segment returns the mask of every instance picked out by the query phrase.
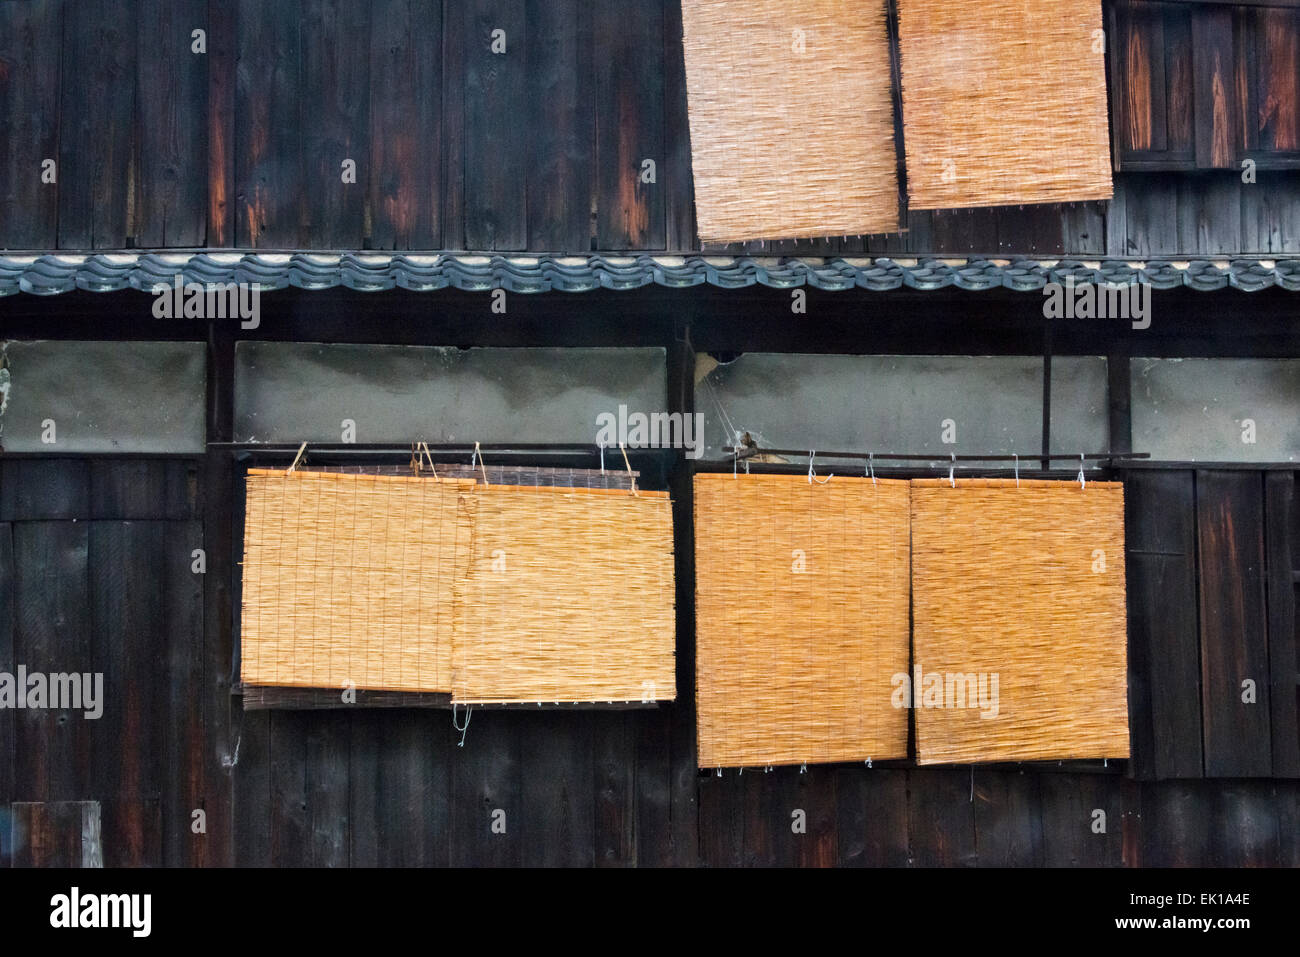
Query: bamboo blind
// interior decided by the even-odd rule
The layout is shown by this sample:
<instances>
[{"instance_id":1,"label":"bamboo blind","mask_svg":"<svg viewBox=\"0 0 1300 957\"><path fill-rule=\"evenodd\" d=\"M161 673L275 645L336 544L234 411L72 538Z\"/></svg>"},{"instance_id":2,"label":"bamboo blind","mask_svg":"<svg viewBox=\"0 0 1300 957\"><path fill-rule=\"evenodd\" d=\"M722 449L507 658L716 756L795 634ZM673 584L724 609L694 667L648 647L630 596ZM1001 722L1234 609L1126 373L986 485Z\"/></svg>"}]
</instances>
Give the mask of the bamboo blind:
<instances>
[{"instance_id":1,"label":"bamboo blind","mask_svg":"<svg viewBox=\"0 0 1300 957\"><path fill-rule=\"evenodd\" d=\"M892 678L908 668L909 487L907 482L834 477L825 484L810 484L804 476L700 474L695 475L698 752L700 766L750 766L906 757L908 713L892 703Z\"/></svg>"},{"instance_id":2,"label":"bamboo blind","mask_svg":"<svg viewBox=\"0 0 1300 957\"><path fill-rule=\"evenodd\" d=\"M890 232L900 226L890 58L884 0L807 0L793 5L783 0L682 0L683 37L697 224L701 242L720 242Z\"/></svg>"},{"instance_id":3,"label":"bamboo blind","mask_svg":"<svg viewBox=\"0 0 1300 957\"><path fill-rule=\"evenodd\" d=\"M1090 481L1085 488L1069 481L958 480L955 488L943 479L912 482L913 674L920 668L921 684L912 691L923 696L927 674L943 677L945 696L915 700L917 757L920 764L1129 756L1127 708L1124 525L1123 484ZM984 718L979 707L957 707L957 683L949 694L947 676L998 675L997 716Z\"/></svg>"},{"instance_id":4,"label":"bamboo blind","mask_svg":"<svg viewBox=\"0 0 1300 957\"><path fill-rule=\"evenodd\" d=\"M1112 196L1101 2L1097 0L1026 0L1012 5L999 0L897 0L907 181L911 209L929 209L1106 199Z\"/></svg>"},{"instance_id":5,"label":"bamboo blind","mask_svg":"<svg viewBox=\"0 0 1300 957\"><path fill-rule=\"evenodd\" d=\"M329 688L353 687L374 690L446 692L451 690L452 586L469 556L471 514L460 501L474 487L471 481L392 476L252 469L248 470L241 626L241 681L251 685Z\"/></svg>"},{"instance_id":6,"label":"bamboo blind","mask_svg":"<svg viewBox=\"0 0 1300 957\"><path fill-rule=\"evenodd\" d=\"M495 486L476 487L473 545L467 573L456 585L452 701L466 703L654 701L675 699L675 605L671 503L666 492Z\"/></svg>"}]
</instances>

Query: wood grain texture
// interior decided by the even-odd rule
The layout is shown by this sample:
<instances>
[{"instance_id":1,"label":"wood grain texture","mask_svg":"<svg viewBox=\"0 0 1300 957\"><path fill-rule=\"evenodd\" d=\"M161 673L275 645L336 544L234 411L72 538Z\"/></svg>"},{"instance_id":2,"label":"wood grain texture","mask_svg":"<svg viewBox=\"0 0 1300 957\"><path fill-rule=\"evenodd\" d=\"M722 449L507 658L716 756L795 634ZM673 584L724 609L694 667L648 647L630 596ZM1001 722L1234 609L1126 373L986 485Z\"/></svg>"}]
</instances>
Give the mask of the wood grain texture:
<instances>
[{"instance_id":1,"label":"wood grain texture","mask_svg":"<svg viewBox=\"0 0 1300 957\"><path fill-rule=\"evenodd\" d=\"M59 183L42 183L42 164L45 159L59 160L62 30L65 3L60 0L36 0L29 2L0 4L0 248L51 248L58 244Z\"/></svg>"},{"instance_id":2,"label":"wood grain texture","mask_svg":"<svg viewBox=\"0 0 1300 957\"><path fill-rule=\"evenodd\" d=\"M1200 627L1202 655L1202 702L1206 775L1230 777L1267 776L1271 773L1269 678L1264 575L1263 486L1259 473L1198 470L1196 477ZM1256 701L1247 703L1244 682L1252 682Z\"/></svg>"},{"instance_id":3,"label":"wood grain texture","mask_svg":"<svg viewBox=\"0 0 1300 957\"><path fill-rule=\"evenodd\" d=\"M1270 731L1272 738L1272 776L1300 778L1300 618L1297 614L1297 598L1300 594L1300 581L1295 577L1300 568L1300 502L1297 498L1294 473L1278 472L1265 475L1265 531L1268 613L1268 645L1270 676Z\"/></svg>"}]
</instances>

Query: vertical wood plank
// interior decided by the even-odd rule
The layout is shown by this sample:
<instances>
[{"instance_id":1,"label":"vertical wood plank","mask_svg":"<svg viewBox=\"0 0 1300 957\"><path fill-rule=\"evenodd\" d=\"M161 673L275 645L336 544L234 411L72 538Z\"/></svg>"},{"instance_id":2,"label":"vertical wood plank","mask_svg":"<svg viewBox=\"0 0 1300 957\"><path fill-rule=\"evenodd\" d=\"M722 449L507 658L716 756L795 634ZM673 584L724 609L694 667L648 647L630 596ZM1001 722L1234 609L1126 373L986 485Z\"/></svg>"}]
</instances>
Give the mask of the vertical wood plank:
<instances>
[{"instance_id":1,"label":"vertical wood plank","mask_svg":"<svg viewBox=\"0 0 1300 957\"><path fill-rule=\"evenodd\" d=\"M1243 248L1242 237L1241 195L1243 190L1257 187L1243 185L1239 176L1231 173L1182 175L1177 182L1177 202L1178 248L1183 254L1235 255Z\"/></svg>"},{"instance_id":2,"label":"vertical wood plank","mask_svg":"<svg viewBox=\"0 0 1300 957\"><path fill-rule=\"evenodd\" d=\"M1124 209L1124 258L1156 258L1179 253L1177 207L1177 189L1178 177L1168 174L1133 174L1126 183Z\"/></svg>"},{"instance_id":3,"label":"vertical wood plank","mask_svg":"<svg viewBox=\"0 0 1300 957\"><path fill-rule=\"evenodd\" d=\"M529 98L525 0L470 0L466 14L467 28L461 40L464 45L465 236L471 250L494 251L524 250L527 246L528 117L538 106ZM493 43L505 42L505 53L493 52ZM504 38L493 39L496 30L504 31Z\"/></svg>"},{"instance_id":4,"label":"vertical wood plank","mask_svg":"<svg viewBox=\"0 0 1300 957\"><path fill-rule=\"evenodd\" d=\"M974 794L976 856L981 867L1042 867L1045 857L1041 798L1039 788L1040 778L1049 776L1029 774L1023 771L1005 771L979 768L975 771Z\"/></svg>"},{"instance_id":5,"label":"vertical wood plank","mask_svg":"<svg viewBox=\"0 0 1300 957\"><path fill-rule=\"evenodd\" d=\"M89 576L93 635L93 671L103 673L104 715L91 724L92 766L95 794L105 800L104 841L109 860L159 864L163 839L157 828L157 804L151 807L144 802L158 795L162 781L165 725L171 723L169 685L173 676L158 665L166 660L163 635L166 626L163 593L167 577L164 523L148 521L126 522L94 521L89 525ZM160 857L135 860L157 848ZM138 587L139 580L149 581L151 587Z\"/></svg>"},{"instance_id":6,"label":"vertical wood plank","mask_svg":"<svg viewBox=\"0 0 1300 957\"><path fill-rule=\"evenodd\" d=\"M520 802L517 823L521 827L522 865L536 867L591 867L594 863L595 809L591 714L585 711L553 711L549 712L511 714L520 726Z\"/></svg>"},{"instance_id":7,"label":"vertical wood plank","mask_svg":"<svg viewBox=\"0 0 1300 957\"><path fill-rule=\"evenodd\" d=\"M238 714L236 735L231 747L230 805L227 818L228 832L226 840L230 862L237 867L269 867L272 863L272 820L273 814L271 776L271 711L242 712ZM210 839L214 847L222 839L220 831L214 831L216 815L209 814Z\"/></svg>"},{"instance_id":8,"label":"vertical wood plank","mask_svg":"<svg viewBox=\"0 0 1300 957\"><path fill-rule=\"evenodd\" d=\"M14 664L25 666L29 673L94 672L88 576L88 527L85 522L59 521L18 522L14 526ZM80 800L92 792L92 721L84 719L80 713L47 709L24 709L14 716L14 780L15 800Z\"/></svg>"},{"instance_id":9,"label":"vertical wood plank","mask_svg":"<svg viewBox=\"0 0 1300 957\"><path fill-rule=\"evenodd\" d=\"M628 716L633 728L635 757L634 829L637 866L665 867L674 863L673 795L672 744L672 725L668 708L657 708L652 710L631 712ZM693 791L695 783L693 774L689 783ZM693 842L690 853L698 853Z\"/></svg>"},{"instance_id":10,"label":"vertical wood plank","mask_svg":"<svg viewBox=\"0 0 1300 957\"><path fill-rule=\"evenodd\" d=\"M59 185L58 246L65 249L124 248L129 235L128 198L139 171L135 164L133 129L136 101L137 6L129 0L83 0L65 23L59 126Z\"/></svg>"},{"instance_id":11,"label":"vertical wood plank","mask_svg":"<svg viewBox=\"0 0 1300 957\"><path fill-rule=\"evenodd\" d=\"M1198 627L1196 612L1195 511L1193 475L1184 471L1137 471L1126 474L1125 487L1130 679L1131 771L1140 778L1199 777L1202 773L1202 732Z\"/></svg>"},{"instance_id":12,"label":"vertical wood plank","mask_svg":"<svg viewBox=\"0 0 1300 957\"><path fill-rule=\"evenodd\" d=\"M597 187L595 248L604 251L639 249L658 250L665 248L664 181L659 177L666 162L664 134L664 29L663 4L623 0L606 0L595 11ZM656 183L642 182L643 162L648 159L655 161Z\"/></svg>"},{"instance_id":13,"label":"vertical wood plank","mask_svg":"<svg viewBox=\"0 0 1300 957\"><path fill-rule=\"evenodd\" d=\"M1139 837L1141 848L1141 867L1184 867L1202 865L1208 860L1215 826L1213 816L1213 794L1220 784L1202 781L1179 781L1172 780L1141 784L1141 824Z\"/></svg>"},{"instance_id":14,"label":"vertical wood plank","mask_svg":"<svg viewBox=\"0 0 1300 957\"><path fill-rule=\"evenodd\" d=\"M445 713L416 710L394 712L384 709L352 711L350 784L351 864L356 867L416 867L445 866L448 862L450 813L449 794L449 724Z\"/></svg>"},{"instance_id":15,"label":"vertical wood plank","mask_svg":"<svg viewBox=\"0 0 1300 957\"><path fill-rule=\"evenodd\" d=\"M1215 825L1211 830L1210 854L1201 863L1214 868L1279 867L1281 854L1278 814L1271 782L1241 780L1218 782L1211 797Z\"/></svg>"},{"instance_id":16,"label":"vertical wood plank","mask_svg":"<svg viewBox=\"0 0 1300 957\"><path fill-rule=\"evenodd\" d=\"M59 160L59 106L61 94L61 39L64 4L61 0L35 0L25 3L0 3L0 248L49 249L57 244L59 183L42 183L42 161L48 159Z\"/></svg>"},{"instance_id":17,"label":"vertical wood plank","mask_svg":"<svg viewBox=\"0 0 1300 957\"><path fill-rule=\"evenodd\" d=\"M1125 810L1122 782L1117 776L1056 773L1042 773L1037 776L1041 799L1041 828L1043 839L1043 865L1051 867L1116 867L1124 864L1123 833ZM1096 811L1102 811L1104 818L1097 816Z\"/></svg>"},{"instance_id":18,"label":"vertical wood plank","mask_svg":"<svg viewBox=\"0 0 1300 957\"><path fill-rule=\"evenodd\" d=\"M1192 53L1191 10L1183 5L1163 4L1163 26L1165 47L1166 145L1170 153L1193 155L1195 148L1195 109L1193 99L1195 87L1192 70Z\"/></svg>"},{"instance_id":19,"label":"vertical wood plank","mask_svg":"<svg viewBox=\"0 0 1300 957\"><path fill-rule=\"evenodd\" d=\"M638 840L636 807L637 793L637 779L636 726L629 711L593 715L594 829L594 864L599 867L612 867L636 865Z\"/></svg>"},{"instance_id":20,"label":"vertical wood plank","mask_svg":"<svg viewBox=\"0 0 1300 957\"><path fill-rule=\"evenodd\" d=\"M585 254L590 248L591 226L590 210L595 119L595 102L590 93L594 79L591 24L586 8L576 0L527 0L526 47L530 130L527 147L527 213L528 249L571 254Z\"/></svg>"},{"instance_id":21,"label":"vertical wood plank","mask_svg":"<svg viewBox=\"0 0 1300 957\"><path fill-rule=\"evenodd\" d=\"M738 774L736 798L741 802L741 818L740 833L742 848L741 862L747 867L791 867L795 863L798 844L808 839L808 813L803 788L799 786L799 769L792 767L778 767L767 773L762 768L750 768L749 773L736 769L724 769L724 774ZM804 833L796 834L793 829L796 813L803 816Z\"/></svg>"},{"instance_id":22,"label":"vertical wood plank","mask_svg":"<svg viewBox=\"0 0 1300 957\"><path fill-rule=\"evenodd\" d=\"M1116 117L1119 127L1119 146L1122 151L1163 151L1167 148L1166 123L1165 43L1163 13L1160 7L1144 3L1135 4L1123 2L1116 5L1119 49L1119 75L1116 79L1119 102Z\"/></svg>"},{"instance_id":23,"label":"vertical wood plank","mask_svg":"<svg viewBox=\"0 0 1300 957\"><path fill-rule=\"evenodd\" d=\"M213 247L230 246L236 243L235 166L236 55L238 40L236 16L238 5L227 0L207 0L208 43L207 64L207 244Z\"/></svg>"},{"instance_id":24,"label":"vertical wood plank","mask_svg":"<svg viewBox=\"0 0 1300 957\"><path fill-rule=\"evenodd\" d=\"M11 864L18 868L92 868L103 866L101 838L101 806L97 801L62 801L58 802L23 802L13 804L10 830L17 848Z\"/></svg>"},{"instance_id":25,"label":"vertical wood plank","mask_svg":"<svg viewBox=\"0 0 1300 957\"><path fill-rule=\"evenodd\" d=\"M161 707L163 750L160 808L163 862L167 866L197 866L206 863L208 842L227 836L220 833L195 834L192 813L200 808L208 816L206 761L209 744L208 729L203 719L204 576L192 571L192 552L203 545L202 522L195 520L164 522L162 594L163 630L160 636L161 659L166 665L165 699ZM219 789L226 780L223 776L212 785ZM153 679L158 680L155 661Z\"/></svg>"},{"instance_id":26,"label":"vertical wood plank","mask_svg":"<svg viewBox=\"0 0 1300 957\"><path fill-rule=\"evenodd\" d=\"M9 459L0 463L0 520L84 519L90 517L90 469L85 459Z\"/></svg>"},{"instance_id":27,"label":"vertical wood plank","mask_svg":"<svg viewBox=\"0 0 1300 957\"><path fill-rule=\"evenodd\" d=\"M700 863L707 867L733 867L743 865L745 858L745 823L744 778L733 769L724 769L720 777L714 772L706 772L698 778L698 834Z\"/></svg>"},{"instance_id":28,"label":"vertical wood plank","mask_svg":"<svg viewBox=\"0 0 1300 957\"><path fill-rule=\"evenodd\" d=\"M442 204L443 246L451 250L464 250L466 246L465 223L465 192L466 124L465 104L466 36L470 22L468 5L463 3L443 3L443 42L442 101L443 123Z\"/></svg>"},{"instance_id":29,"label":"vertical wood plank","mask_svg":"<svg viewBox=\"0 0 1300 957\"><path fill-rule=\"evenodd\" d=\"M664 0L664 41L665 157L660 181L664 188L666 244L668 251L692 251L698 248L695 220L687 93L684 60L681 0Z\"/></svg>"},{"instance_id":30,"label":"vertical wood plank","mask_svg":"<svg viewBox=\"0 0 1300 957\"><path fill-rule=\"evenodd\" d=\"M452 866L518 866L522 860L522 833L520 737L517 712L474 710L463 747L453 747L451 762L451 828L450 853ZM466 713L461 709L455 719L463 724Z\"/></svg>"},{"instance_id":31,"label":"vertical wood plank","mask_svg":"<svg viewBox=\"0 0 1300 957\"><path fill-rule=\"evenodd\" d=\"M443 25L441 0L378 0L372 6L370 36L370 155L368 172L371 249L436 249L442 246L442 117Z\"/></svg>"},{"instance_id":32,"label":"vertical wood plank","mask_svg":"<svg viewBox=\"0 0 1300 957\"><path fill-rule=\"evenodd\" d=\"M301 42L302 70L298 122L301 140L302 182L300 219L308 248L358 248L362 245L366 185L369 174L369 45L361 41L371 33L369 0L302 0ZM343 164L350 159L356 166L354 182L343 182Z\"/></svg>"},{"instance_id":33,"label":"vertical wood plank","mask_svg":"<svg viewBox=\"0 0 1300 957\"><path fill-rule=\"evenodd\" d=\"M1257 90L1258 101L1254 121L1258 139L1258 148L1263 151L1300 151L1300 11L1265 7L1254 11L1258 85Z\"/></svg>"},{"instance_id":34,"label":"vertical wood plank","mask_svg":"<svg viewBox=\"0 0 1300 957\"><path fill-rule=\"evenodd\" d=\"M136 79L139 101L136 114L140 156L140 206L137 212L135 238L138 245L148 248L204 245L207 223L207 136L208 54L193 54L191 32L196 29L208 30L206 0L146 0L139 4L140 23L148 27L139 44Z\"/></svg>"},{"instance_id":35,"label":"vertical wood plank","mask_svg":"<svg viewBox=\"0 0 1300 957\"><path fill-rule=\"evenodd\" d=\"M838 840L836 831L837 813L837 771L832 767L810 766L805 774L801 774L795 779L794 800L805 815L805 833L794 835L794 862L796 866L825 868L836 865L838 854ZM791 829L788 822L785 829Z\"/></svg>"},{"instance_id":36,"label":"vertical wood plank","mask_svg":"<svg viewBox=\"0 0 1300 957\"><path fill-rule=\"evenodd\" d=\"M1194 86L1195 122L1195 153L1197 166L1201 168L1227 168L1235 166L1241 144L1239 132L1241 128L1234 35L1234 13L1231 7L1198 5L1192 12L1191 26Z\"/></svg>"},{"instance_id":37,"label":"vertical wood plank","mask_svg":"<svg viewBox=\"0 0 1300 957\"><path fill-rule=\"evenodd\" d=\"M1205 771L1207 776L1267 776L1271 769L1268 658L1264 580L1262 479L1258 472L1198 471L1196 477L1202 664L1202 708L1204 724ZM1257 698L1256 703L1243 703L1243 682L1253 680Z\"/></svg>"},{"instance_id":38,"label":"vertical wood plank","mask_svg":"<svg viewBox=\"0 0 1300 957\"><path fill-rule=\"evenodd\" d=\"M976 866L977 852L974 804L972 800L971 770L967 768L922 768L908 771L909 822L909 843L913 864L925 867Z\"/></svg>"},{"instance_id":39,"label":"vertical wood plank","mask_svg":"<svg viewBox=\"0 0 1300 957\"><path fill-rule=\"evenodd\" d=\"M301 73L301 27L303 11L301 0L285 0L272 4L248 0L239 0L237 11L237 60L235 104L236 147L235 154L236 217L235 246L272 248L299 248L306 235L300 222L302 178L302 140L299 126L303 87Z\"/></svg>"},{"instance_id":40,"label":"vertical wood plank","mask_svg":"<svg viewBox=\"0 0 1300 957\"><path fill-rule=\"evenodd\" d=\"M1277 777L1300 777L1300 659L1300 621L1297 617L1296 600L1300 587L1294 576L1300 569L1300 505L1297 501L1295 474L1290 472L1270 472L1265 475L1265 526L1268 612L1268 658L1270 670L1270 727L1272 738L1272 776Z\"/></svg>"},{"instance_id":41,"label":"vertical wood plank","mask_svg":"<svg viewBox=\"0 0 1300 957\"><path fill-rule=\"evenodd\" d=\"M12 529L10 523L0 523L0 672L16 675L16 663L14 659L14 594L16 589ZM10 829L4 826L4 818L9 806L14 800L14 709L0 709L0 868L8 866L12 855L10 843Z\"/></svg>"},{"instance_id":42,"label":"vertical wood plank","mask_svg":"<svg viewBox=\"0 0 1300 957\"><path fill-rule=\"evenodd\" d=\"M905 771L854 767L840 769L836 785L839 847L839 863L844 866L867 867L900 867L909 864L907 789L907 775Z\"/></svg>"}]
</instances>

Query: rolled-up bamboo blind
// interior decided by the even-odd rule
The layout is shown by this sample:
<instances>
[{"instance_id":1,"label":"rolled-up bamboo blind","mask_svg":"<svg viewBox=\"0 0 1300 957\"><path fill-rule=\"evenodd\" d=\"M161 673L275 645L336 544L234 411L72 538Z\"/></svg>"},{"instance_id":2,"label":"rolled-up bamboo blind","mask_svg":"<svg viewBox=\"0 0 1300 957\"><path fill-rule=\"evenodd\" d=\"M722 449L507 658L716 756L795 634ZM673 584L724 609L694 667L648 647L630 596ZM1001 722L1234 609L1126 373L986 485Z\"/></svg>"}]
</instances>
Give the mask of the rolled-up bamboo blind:
<instances>
[{"instance_id":1,"label":"rolled-up bamboo blind","mask_svg":"<svg viewBox=\"0 0 1300 957\"><path fill-rule=\"evenodd\" d=\"M954 489L947 479L913 481L912 495L913 678L920 672L920 684L913 684L918 760L920 764L1128 757L1125 573L1123 484L1020 480L958 480Z\"/></svg>"},{"instance_id":2,"label":"rolled-up bamboo blind","mask_svg":"<svg viewBox=\"0 0 1300 957\"><path fill-rule=\"evenodd\" d=\"M890 59L884 0L804 0L796 5L781 0L682 0L683 37L698 235L704 243L888 232L900 227Z\"/></svg>"},{"instance_id":3,"label":"rolled-up bamboo blind","mask_svg":"<svg viewBox=\"0 0 1300 957\"><path fill-rule=\"evenodd\" d=\"M695 475L698 758L700 766L751 766L906 757L908 717L892 700L893 677L908 670L909 488L907 482L838 477L811 485L804 476L706 474Z\"/></svg>"},{"instance_id":4,"label":"rolled-up bamboo blind","mask_svg":"<svg viewBox=\"0 0 1300 957\"><path fill-rule=\"evenodd\" d=\"M473 488L473 481L392 476L251 469L248 473L241 620L241 681L253 685L329 688L439 692L451 691L452 587L469 559L470 513L459 501Z\"/></svg>"},{"instance_id":5,"label":"rolled-up bamboo blind","mask_svg":"<svg viewBox=\"0 0 1300 957\"><path fill-rule=\"evenodd\" d=\"M1011 5L1000 0L898 0L899 35L907 183L911 209L929 209L1105 199L1112 196L1101 2L1097 0L1025 0Z\"/></svg>"},{"instance_id":6,"label":"rolled-up bamboo blind","mask_svg":"<svg viewBox=\"0 0 1300 957\"><path fill-rule=\"evenodd\" d=\"M670 700L675 697L675 607L671 502L664 492L526 487L492 485L475 489L473 547L467 573L456 585L452 694L457 703L570 702L632 702Z\"/></svg>"}]
</instances>

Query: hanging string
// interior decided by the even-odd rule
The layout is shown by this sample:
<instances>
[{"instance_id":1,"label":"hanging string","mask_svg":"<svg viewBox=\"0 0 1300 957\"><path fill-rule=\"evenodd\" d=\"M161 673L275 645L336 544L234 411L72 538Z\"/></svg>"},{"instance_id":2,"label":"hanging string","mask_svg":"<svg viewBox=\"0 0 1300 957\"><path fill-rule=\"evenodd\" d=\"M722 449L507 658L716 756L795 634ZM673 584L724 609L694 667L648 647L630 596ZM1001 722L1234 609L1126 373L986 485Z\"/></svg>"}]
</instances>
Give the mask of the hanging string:
<instances>
[{"instance_id":1,"label":"hanging string","mask_svg":"<svg viewBox=\"0 0 1300 957\"><path fill-rule=\"evenodd\" d=\"M1015 477L1016 487L1019 488L1020 486L1018 464L1018 454L1014 454L1014 459Z\"/></svg>"},{"instance_id":2,"label":"hanging string","mask_svg":"<svg viewBox=\"0 0 1300 957\"><path fill-rule=\"evenodd\" d=\"M472 715L472 705L466 705L464 725L462 726L457 723L456 717L457 705L453 702L452 711L453 728L457 731L461 732L461 738L458 746L463 748L467 731Z\"/></svg>"},{"instance_id":3,"label":"hanging string","mask_svg":"<svg viewBox=\"0 0 1300 957\"><path fill-rule=\"evenodd\" d=\"M1081 489L1085 489L1086 483L1084 468L1084 454L1080 452L1080 468L1078 478L1080 483Z\"/></svg>"},{"instance_id":4,"label":"hanging string","mask_svg":"<svg viewBox=\"0 0 1300 957\"><path fill-rule=\"evenodd\" d=\"M949 471L950 486L955 488L955 461L956 463L955 453L951 453L952 459L952 464Z\"/></svg>"},{"instance_id":5,"label":"hanging string","mask_svg":"<svg viewBox=\"0 0 1300 957\"><path fill-rule=\"evenodd\" d=\"M481 455L480 444L476 440L474 451L471 462L471 470L473 469L476 459L482 473L485 487L490 486L482 456Z\"/></svg>"},{"instance_id":6,"label":"hanging string","mask_svg":"<svg viewBox=\"0 0 1300 957\"><path fill-rule=\"evenodd\" d=\"M819 484L827 484L833 477L833 473L829 474L825 479L820 479L816 478L814 467L815 454L815 450L810 450L809 457L809 463L808 480L811 485L815 481Z\"/></svg>"},{"instance_id":7,"label":"hanging string","mask_svg":"<svg viewBox=\"0 0 1300 957\"><path fill-rule=\"evenodd\" d=\"M305 440L299 448L297 453L293 461L287 470L286 475L293 473L299 464L303 457L308 444Z\"/></svg>"},{"instance_id":8,"label":"hanging string","mask_svg":"<svg viewBox=\"0 0 1300 957\"><path fill-rule=\"evenodd\" d=\"M868 459L868 470L873 486L877 484L875 475L874 474L874 467L873 454L869 452Z\"/></svg>"},{"instance_id":9,"label":"hanging string","mask_svg":"<svg viewBox=\"0 0 1300 957\"><path fill-rule=\"evenodd\" d=\"M639 493L637 486L636 479L632 472L626 451L622 442L620 442L620 449L622 453L629 478L631 482L631 490L633 495L639 497Z\"/></svg>"},{"instance_id":10,"label":"hanging string","mask_svg":"<svg viewBox=\"0 0 1300 957\"><path fill-rule=\"evenodd\" d=\"M605 461L605 447L603 442L599 444L600 462L600 471L602 476L606 474Z\"/></svg>"}]
</instances>

